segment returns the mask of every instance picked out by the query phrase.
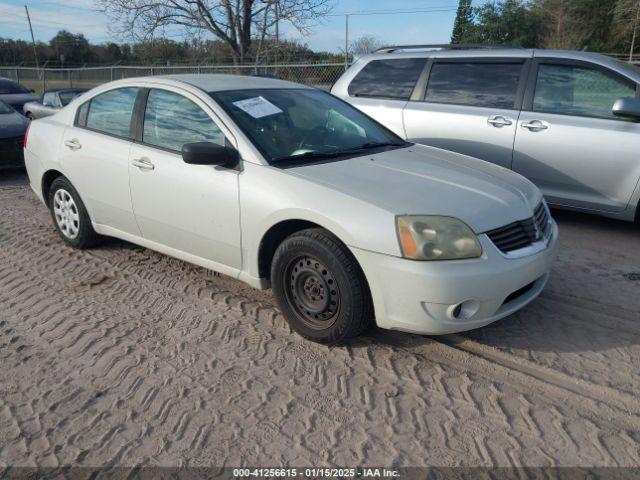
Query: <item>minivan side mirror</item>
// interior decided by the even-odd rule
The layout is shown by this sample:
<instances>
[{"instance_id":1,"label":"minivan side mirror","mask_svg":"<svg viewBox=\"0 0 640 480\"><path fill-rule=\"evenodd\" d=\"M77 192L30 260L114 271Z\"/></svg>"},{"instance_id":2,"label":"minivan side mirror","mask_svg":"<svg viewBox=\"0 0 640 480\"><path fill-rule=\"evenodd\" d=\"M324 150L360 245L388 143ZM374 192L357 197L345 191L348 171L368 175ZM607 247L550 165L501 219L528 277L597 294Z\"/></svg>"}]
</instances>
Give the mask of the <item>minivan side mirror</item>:
<instances>
[{"instance_id":1,"label":"minivan side mirror","mask_svg":"<svg viewBox=\"0 0 640 480\"><path fill-rule=\"evenodd\" d=\"M640 121L640 99L633 98L629 97L624 97L626 98L621 98L616 101L613 106L612 113L617 116L634 120Z\"/></svg>"},{"instance_id":2,"label":"minivan side mirror","mask_svg":"<svg viewBox=\"0 0 640 480\"><path fill-rule=\"evenodd\" d=\"M239 155L238 151L232 148L220 145L210 142L196 142L184 144L181 151L184 162L189 164L204 165L215 165L231 167L235 166L239 160Z\"/></svg>"}]
</instances>

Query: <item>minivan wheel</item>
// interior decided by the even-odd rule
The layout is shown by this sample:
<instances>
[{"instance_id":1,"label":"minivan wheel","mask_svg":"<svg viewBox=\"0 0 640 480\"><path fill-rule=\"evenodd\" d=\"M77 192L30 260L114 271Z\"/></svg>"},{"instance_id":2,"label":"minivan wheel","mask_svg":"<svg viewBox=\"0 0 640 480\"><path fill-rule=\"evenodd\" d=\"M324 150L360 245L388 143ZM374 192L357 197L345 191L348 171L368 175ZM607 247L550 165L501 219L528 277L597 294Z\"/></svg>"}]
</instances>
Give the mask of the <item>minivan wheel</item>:
<instances>
[{"instance_id":1,"label":"minivan wheel","mask_svg":"<svg viewBox=\"0 0 640 480\"><path fill-rule=\"evenodd\" d=\"M55 228L65 243L76 248L81 249L89 248L99 243L101 238L95 231L92 226L91 221L84 205L77 192L69 180L62 176L57 178L53 181L49 191L48 203Z\"/></svg>"},{"instance_id":2,"label":"minivan wheel","mask_svg":"<svg viewBox=\"0 0 640 480\"><path fill-rule=\"evenodd\" d=\"M361 333L370 323L373 318L373 307L367 283L361 270L352 254L343 244L327 231L313 228L297 232L285 239L276 250L272 263L271 274L271 281L277 302L285 318L294 330L306 338L317 342L330 344L342 342Z\"/></svg>"}]
</instances>

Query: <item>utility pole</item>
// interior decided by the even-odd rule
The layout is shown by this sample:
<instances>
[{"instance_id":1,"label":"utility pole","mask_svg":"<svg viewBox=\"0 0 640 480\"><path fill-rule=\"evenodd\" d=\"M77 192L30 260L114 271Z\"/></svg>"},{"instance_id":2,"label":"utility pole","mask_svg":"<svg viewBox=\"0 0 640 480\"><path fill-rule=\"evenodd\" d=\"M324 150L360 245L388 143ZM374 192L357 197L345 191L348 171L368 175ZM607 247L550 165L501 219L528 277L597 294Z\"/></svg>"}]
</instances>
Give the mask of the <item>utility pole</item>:
<instances>
[{"instance_id":1,"label":"utility pole","mask_svg":"<svg viewBox=\"0 0 640 480\"><path fill-rule=\"evenodd\" d=\"M637 29L640 19L640 0L638 0L637 4L635 21L634 22L632 40L629 56L629 62L633 62L633 54L634 52L636 39Z\"/></svg>"},{"instance_id":2,"label":"utility pole","mask_svg":"<svg viewBox=\"0 0 640 480\"><path fill-rule=\"evenodd\" d=\"M348 54L349 32L349 16L347 13L345 16L345 50L344 54L345 72L348 68Z\"/></svg>"},{"instance_id":3,"label":"utility pole","mask_svg":"<svg viewBox=\"0 0 640 480\"><path fill-rule=\"evenodd\" d=\"M279 0L274 0L275 12L275 39L276 41L274 55L274 60L275 66L274 73L277 77L279 55L278 54L280 45L279 38Z\"/></svg>"},{"instance_id":4,"label":"utility pole","mask_svg":"<svg viewBox=\"0 0 640 480\"><path fill-rule=\"evenodd\" d=\"M37 54L36 44L35 41L32 26L28 9L27 5L24 6L25 9L29 27L31 35L34 53L35 60L36 64L36 68L39 68L39 64Z\"/></svg>"}]
</instances>

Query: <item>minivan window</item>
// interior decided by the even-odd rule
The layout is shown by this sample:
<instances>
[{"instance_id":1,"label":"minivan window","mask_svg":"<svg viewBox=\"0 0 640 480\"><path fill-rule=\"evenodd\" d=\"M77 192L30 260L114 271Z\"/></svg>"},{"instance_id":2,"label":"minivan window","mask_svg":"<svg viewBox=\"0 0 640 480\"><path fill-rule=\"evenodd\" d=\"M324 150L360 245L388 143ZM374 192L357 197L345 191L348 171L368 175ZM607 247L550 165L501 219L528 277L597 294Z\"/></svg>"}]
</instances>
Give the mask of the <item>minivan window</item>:
<instances>
[{"instance_id":1,"label":"minivan window","mask_svg":"<svg viewBox=\"0 0 640 480\"><path fill-rule=\"evenodd\" d=\"M427 60L420 58L405 59L374 60L369 63L357 74L348 87L349 96L377 97L408 100L420 74Z\"/></svg>"},{"instance_id":2,"label":"minivan window","mask_svg":"<svg viewBox=\"0 0 640 480\"><path fill-rule=\"evenodd\" d=\"M425 97L426 102L452 104L479 107L507 109L516 109L517 94L523 63L515 62L508 63L504 62L437 62L432 67Z\"/></svg>"},{"instance_id":3,"label":"minivan window","mask_svg":"<svg viewBox=\"0 0 640 480\"><path fill-rule=\"evenodd\" d=\"M128 87L108 91L95 97L91 100L86 120L86 127L90 129L121 137L130 138L130 129L131 119L138 91L137 87ZM79 115L79 124L81 124L81 119Z\"/></svg>"},{"instance_id":4,"label":"minivan window","mask_svg":"<svg viewBox=\"0 0 640 480\"><path fill-rule=\"evenodd\" d=\"M143 142L147 144L177 151L181 151L183 144L197 142L211 142L224 146L225 138L223 133L209 116L196 104L182 95L168 91L156 89L152 89L149 93L144 118Z\"/></svg>"},{"instance_id":5,"label":"minivan window","mask_svg":"<svg viewBox=\"0 0 640 480\"><path fill-rule=\"evenodd\" d=\"M547 64L540 64L538 70L537 82L533 102L533 111L538 112L562 114L567 115L619 119L612 114L612 108L616 100L623 97L635 97L635 84L622 78L592 68L573 65Z\"/></svg>"}]
</instances>

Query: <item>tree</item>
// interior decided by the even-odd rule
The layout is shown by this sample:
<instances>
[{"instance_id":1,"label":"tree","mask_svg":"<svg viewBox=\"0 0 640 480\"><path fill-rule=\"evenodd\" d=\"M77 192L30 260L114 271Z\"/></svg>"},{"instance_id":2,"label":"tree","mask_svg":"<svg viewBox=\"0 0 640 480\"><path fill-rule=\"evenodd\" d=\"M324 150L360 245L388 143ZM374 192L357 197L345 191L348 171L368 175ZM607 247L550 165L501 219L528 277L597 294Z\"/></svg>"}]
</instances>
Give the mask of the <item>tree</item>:
<instances>
[{"instance_id":1,"label":"tree","mask_svg":"<svg viewBox=\"0 0 640 480\"><path fill-rule=\"evenodd\" d=\"M472 5L472 0L459 0L456 16L454 23L451 39L451 44L456 44L467 43L471 37L474 26L474 17Z\"/></svg>"},{"instance_id":2,"label":"tree","mask_svg":"<svg viewBox=\"0 0 640 480\"><path fill-rule=\"evenodd\" d=\"M83 34L74 34L65 30L60 30L49 42L50 47L55 51L55 62L79 65L92 61L93 53L89 42Z\"/></svg>"},{"instance_id":3,"label":"tree","mask_svg":"<svg viewBox=\"0 0 640 480\"><path fill-rule=\"evenodd\" d=\"M372 35L363 35L357 39L352 42L349 47L349 53L355 58L371 53L372 53L383 46L382 42L376 37Z\"/></svg>"},{"instance_id":4,"label":"tree","mask_svg":"<svg viewBox=\"0 0 640 480\"><path fill-rule=\"evenodd\" d=\"M488 2L474 10L476 22L472 39L474 43L497 45L511 45L525 47L536 47L538 42L538 35L541 28L539 17L532 12L527 2L520 0L504 0L497 2Z\"/></svg>"},{"instance_id":5,"label":"tree","mask_svg":"<svg viewBox=\"0 0 640 480\"><path fill-rule=\"evenodd\" d=\"M94 0L100 9L112 17L119 26L121 33L140 39L151 39L156 32L163 32L166 27L180 27L192 32L208 32L228 45L232 53L234 64L241 64L250 60L250 49L254 38L263 38L265 32L274 27L278 22L287 21L302 33L307 32L311 23L330 12L333 0L98 0Z\"/></svg>"}]
</instances>

